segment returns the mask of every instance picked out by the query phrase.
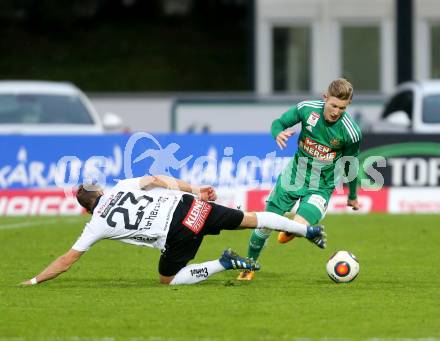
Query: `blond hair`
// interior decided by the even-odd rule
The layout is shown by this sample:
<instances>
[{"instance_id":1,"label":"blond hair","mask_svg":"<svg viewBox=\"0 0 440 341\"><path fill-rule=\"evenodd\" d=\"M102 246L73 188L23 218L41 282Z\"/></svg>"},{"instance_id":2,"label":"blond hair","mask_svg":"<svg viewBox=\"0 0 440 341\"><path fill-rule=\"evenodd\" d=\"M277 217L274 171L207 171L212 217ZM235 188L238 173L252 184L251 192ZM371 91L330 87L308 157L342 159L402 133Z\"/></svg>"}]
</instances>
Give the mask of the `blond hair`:
<instances>
[{"instance_id":1,"label":"blond hair","mask_svg":"<svg viewBox=\"0 0 440 341\"><path fill-rule=\"evenodd\" d=\"M328 87L327 92L328 96L336 97L337 98L341 100L351 100L353 96L353 88L352 84L345 79L343 78L340 78L333 80Z\"/></svg>"}]
</instances>

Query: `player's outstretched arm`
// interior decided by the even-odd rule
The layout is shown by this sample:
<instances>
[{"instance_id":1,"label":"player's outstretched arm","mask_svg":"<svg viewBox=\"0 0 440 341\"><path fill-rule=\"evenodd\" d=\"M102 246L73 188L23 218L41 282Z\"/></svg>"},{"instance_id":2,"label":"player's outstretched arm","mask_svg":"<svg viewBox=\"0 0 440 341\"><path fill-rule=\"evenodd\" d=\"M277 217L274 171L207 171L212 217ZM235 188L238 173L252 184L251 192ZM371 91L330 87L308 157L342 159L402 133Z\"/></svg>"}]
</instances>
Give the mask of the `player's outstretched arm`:
<instances>
[{"instance_id":1,"label":"player's outstretched arm","mask_svg":"<svg viewBox=\"0 0 440 341\"><path fill-rule=\"evenodd\" d=\"M166 188L174 190L178 190L189 193L196 194L201 200L208 201L216 201L217 197L215 190L212 186L199 186L191 184L179 179L173 177L161 175L155 176L146 176L141 179L140 184L141 188L150 188L159 187Z\"/></svg>"},{"instance_id":2,"label":"player's outstretched arm","mask_svg":"<svg viewBox=\"0 0 440 341\"><path fill-rule=\"evenodd\" d=\"M357 189L358 179L359 163L360 141L357 142L350 145L344 150L343 155L345 157L351 157L356 158L355 162L347 162L345 165L345 173L348 177L350 173L350 169L354 170L354 176L348 184L349 189L349 193L347 202L347 206L352 207L353 210L359 210L359 203L357 197Z\"/></svg>"},{"instance_id":3,"label":"player's outstretched arm","mask_svg":"<svg viewBox=\"0 0 440 341\"><path fill-rule=\"evenodd\" d=\"M55 278L62 273L67 271L82 255L84 252L71 249L66 253L59 257L54 261L45 269L38 275L31 279L20 283L23 285L32 285Z\"/></svg>"}]
</instances>

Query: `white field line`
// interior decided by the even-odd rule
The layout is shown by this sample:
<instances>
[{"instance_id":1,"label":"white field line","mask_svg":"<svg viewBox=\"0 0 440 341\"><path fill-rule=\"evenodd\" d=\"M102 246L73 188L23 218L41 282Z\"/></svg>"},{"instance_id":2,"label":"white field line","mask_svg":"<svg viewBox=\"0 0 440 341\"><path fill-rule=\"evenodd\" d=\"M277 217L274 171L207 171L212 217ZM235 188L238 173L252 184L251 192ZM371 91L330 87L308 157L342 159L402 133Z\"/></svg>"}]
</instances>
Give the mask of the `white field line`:
<instances>
[{"instance_id":1,"label":"white field line","mask_svg":"<svg viewBox=\"0 0 440 341\"><path fill-rule=\"evenodd\" d=\"M55 218L42 220L23 222L18 223L2 224L0 226L0 230L9 229L23 228L30 227L38 225L53 225L58 223L63 224L69 224L76 223L78 222L80 217L72 217L67 219L65 218L53 217Z\"/></svg>"}]
</instances>

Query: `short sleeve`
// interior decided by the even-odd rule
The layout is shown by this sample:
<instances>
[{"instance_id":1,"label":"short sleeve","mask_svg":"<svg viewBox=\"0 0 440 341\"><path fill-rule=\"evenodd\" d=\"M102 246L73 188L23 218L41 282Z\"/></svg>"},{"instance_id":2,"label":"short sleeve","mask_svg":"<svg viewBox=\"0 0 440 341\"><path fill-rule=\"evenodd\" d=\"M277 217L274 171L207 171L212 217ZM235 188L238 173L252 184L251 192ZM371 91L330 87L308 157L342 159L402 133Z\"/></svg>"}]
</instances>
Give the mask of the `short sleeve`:
<instances>
[{"instance_id":1,"label":"short sleeve","mask_svg":"<svg viewBox=\"0 0 440 341\"><path fill-rule=\"evenodd\" d=\"M353 156L358 157L360 151L360 147L362 140L362 133L358 125L351 117L348 113L344 113L344 114L341 118L342 125L344 128L346 144L343 153L344 156Z\"/></svg>"},{"instance_id":2,"label":"short sleeve","mask_svg":"<svg viewBox=\"0 0 440 341\"><path fill-rule=\"evenodd\" d=\"M72 247L74 250L83 252L89 250L90 247L98 241L102 239L103 239L103 237L94 233L93 232L89 225L90 224L87 224L84 229L81 235Z\"/></svg>"}]
</instances>

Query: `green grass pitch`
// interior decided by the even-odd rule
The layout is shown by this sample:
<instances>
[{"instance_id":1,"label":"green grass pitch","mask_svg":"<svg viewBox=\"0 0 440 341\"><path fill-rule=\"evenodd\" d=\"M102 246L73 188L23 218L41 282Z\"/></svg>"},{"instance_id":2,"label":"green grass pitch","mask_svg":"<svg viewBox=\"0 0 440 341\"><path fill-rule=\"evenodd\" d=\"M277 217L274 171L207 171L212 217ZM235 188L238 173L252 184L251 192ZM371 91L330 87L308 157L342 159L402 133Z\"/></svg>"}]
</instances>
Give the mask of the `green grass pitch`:
<instances>
[{"instance_id":1,"label":"green grass pitch","mask_svg":"<svg viewBox=\"0 0 440 341\"><path fill-rule=\"evenodd\" d=\"M69 272L52 281L31 287L19 287L18 283L35 275L57 256L69 249L81 231L87 217L72 217L0 218L0 341L41 340L134 340L207 340L408 340L421 339L440 340L440 218L433 215L338 215L328 216L324 221L328 234L328 249L320 250L304 239L297 239L286 245L277 245L274 234L261 257L262 268L253 282L236 282L237 271L223 272L198 285L174 287L159 285L157 278L158 250L137 247L113 241L103 241L94 246ZM325 269L326 260L335 250L352 251L359 258L361 269L358 278L350 284L334 284L327 276ZM206 237L195 261L203 261L217 258L228 245L244 255L250 231L225 231L219 236Z\"/></svg>"}]
</instances>

